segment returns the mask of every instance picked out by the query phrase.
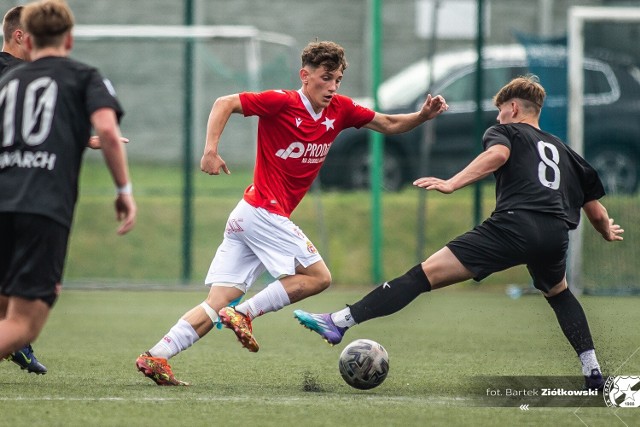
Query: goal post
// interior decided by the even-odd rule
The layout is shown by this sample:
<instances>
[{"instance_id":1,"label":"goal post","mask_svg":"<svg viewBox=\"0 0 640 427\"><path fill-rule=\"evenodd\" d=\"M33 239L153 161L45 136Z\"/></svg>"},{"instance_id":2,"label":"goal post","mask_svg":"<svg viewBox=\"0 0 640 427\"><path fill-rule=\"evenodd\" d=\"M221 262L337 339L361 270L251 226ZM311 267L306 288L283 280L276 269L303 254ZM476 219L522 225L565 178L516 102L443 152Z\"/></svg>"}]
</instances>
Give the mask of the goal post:
<instances>
[{"instance_id":1,"label":"goal post","mask_svg":"<svg viewBox=\"0 0 640 427\"><path fill-rule=\"evenodd\" d=\"M585 54L585 25L589 23L640 23L640 7L605 7L573 6L568 9L568 62L567 67L568 77L568 143L579 155L584 155L584 94L585 86L583 70L583 65ZM570 286L579 293L586 292L584 272L584 252L585 242L583 230L584 221L581 221L580 226L572 234L568 258L568 278ZM626 291L612 291L616 293L626 293L638 290L637 277L631 277L627 276L621 285ZM603 289L589 292L602 293Z\"/></svg>"},{"instance_id":2,"label":"goal post","mask_svg":"<svg viewBox=\"0 0 640 427\"><path fill-rule=\"evenodd\" d=\"M569 101L568 110L569 124L568 131L570 146L579 154L584 155L583 142L583 109L584 79L582 66L584 58L584 22L604 21L615 22L640 22L640 7L596 7L574 6L569 9L568 16L568 83Z\"/></svg>"}]
</instances>

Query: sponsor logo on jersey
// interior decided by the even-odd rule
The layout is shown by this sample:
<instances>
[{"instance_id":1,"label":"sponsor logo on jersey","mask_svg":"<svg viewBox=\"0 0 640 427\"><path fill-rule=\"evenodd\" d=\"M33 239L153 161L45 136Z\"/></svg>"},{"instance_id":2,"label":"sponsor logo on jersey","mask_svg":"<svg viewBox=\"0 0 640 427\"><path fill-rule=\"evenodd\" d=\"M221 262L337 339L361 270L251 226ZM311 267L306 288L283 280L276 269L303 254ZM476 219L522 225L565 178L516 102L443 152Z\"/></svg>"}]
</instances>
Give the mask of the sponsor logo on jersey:
<instances>
[{"instance_id":1,"label":"sponsor logo on jersey","mask_svg":"<svg viewBox=\"0 0 640 427\"><path fill-rule=\"evenodd\" d=\"M43 151L35 151L37 152L16 150L16 151L0 153L0 170L11 167L28 168L41 168L50 170L54 170L56 159L56 154Z\"/></svg>"},{"instance_id":2,"label":"sponsor logo on jersey","mask_svg":"<svg viewBox=\"0 0 640 427\"><path fill-rule=\"evenodd\" d=\"M297 142L292 142L287 149L281 149L276 152L276 156L286 160L286 159L291 158L295 159L296 158L300 158L303 154L305 150L304 144Z\"/></svg>"},{"instance_id":3,"label":"sponsor logo on jersey","mask_svg":"<svg viewBox=\"0 0 640 427\"><path fill-rule=\"evenodd\" d=\"M302 158L301 163L321 163L326 156L331 146L331 143L319 144L314 143L305 145L300 142L292 142L287 149L281 149L276 152L276 156L285 160L288 159L295 159Z\"/></svg>"},{"instance_id":4,"label":"sponsor logo on jersey","mask_svg":"<svg viewBox=\"0 0 640 427\"><path fill-rule=\"evenodd\" d=\"M301 118L297 118L296 116L295 120L296 124L296 127L299 127L302 122L302 119Z\"/></svg>"}]
</instances>

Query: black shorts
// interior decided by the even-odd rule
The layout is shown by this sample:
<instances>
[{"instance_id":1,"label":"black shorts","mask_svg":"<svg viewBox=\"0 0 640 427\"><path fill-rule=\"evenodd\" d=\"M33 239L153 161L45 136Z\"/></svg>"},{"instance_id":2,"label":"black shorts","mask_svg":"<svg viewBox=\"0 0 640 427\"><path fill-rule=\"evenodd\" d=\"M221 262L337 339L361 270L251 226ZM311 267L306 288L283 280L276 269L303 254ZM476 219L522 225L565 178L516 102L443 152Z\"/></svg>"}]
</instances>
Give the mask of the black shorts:
<instances>
[{"instance_id":1,"label":"black shorts","mask_svg":"<svg viewBox=\"0 0 640 427\"><path fill-rule=\"evenodd\" d=\"M44 301L51 307L55 302L60 291L63 269L66 256L69 233L69 229L56 221L42 215L21 213L0 213L0 281L0 294L10 297L20 297L31 300L40 299Z\"/></svg>"},{"instance_id":2,"label":"black shorts","mask_svg":"<svg viewBox=\"0 0 640 427\"><path fill-rule=\"evenodd\" d=\"M526 265L535 287L543 292L547 292L564 278L566 270L566 258L569 240L568 232L569 228L565 221L552 215L536 213L531 211L516 210L505 212L495 213L479 226L449 242L447 246L464 266L474 274L474 280L479 281L494 273L519 265Z\"/></svg>"}]
</instances>

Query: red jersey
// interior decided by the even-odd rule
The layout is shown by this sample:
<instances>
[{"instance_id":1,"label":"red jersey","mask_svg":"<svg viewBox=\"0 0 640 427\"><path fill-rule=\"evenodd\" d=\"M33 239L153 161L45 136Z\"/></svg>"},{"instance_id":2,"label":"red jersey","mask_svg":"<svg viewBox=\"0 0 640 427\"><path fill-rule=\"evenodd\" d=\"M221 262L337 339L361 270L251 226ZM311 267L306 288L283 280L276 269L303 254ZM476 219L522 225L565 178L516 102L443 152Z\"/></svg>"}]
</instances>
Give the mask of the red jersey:
<instances>
[{"instance_id":1,"label":"red jersey","mask_svg":"<svg viewBox=\"0 0 640 427\"><path fill-rule=\"evenodd\" d=\"M335 94L329 105L318 114L314 112L309 101L300 90L272 90L258 93L247 92L239 94L244 116L259 116L257 138L257 153L253 184L246 189L243 197L251 206L263 208L271 212L288 217L302 199L312 184L318 173L333 142L341 130L350 127L362 127L373 119L375 112L359 105L346 96Z\"/></svg>"}]
</instances>

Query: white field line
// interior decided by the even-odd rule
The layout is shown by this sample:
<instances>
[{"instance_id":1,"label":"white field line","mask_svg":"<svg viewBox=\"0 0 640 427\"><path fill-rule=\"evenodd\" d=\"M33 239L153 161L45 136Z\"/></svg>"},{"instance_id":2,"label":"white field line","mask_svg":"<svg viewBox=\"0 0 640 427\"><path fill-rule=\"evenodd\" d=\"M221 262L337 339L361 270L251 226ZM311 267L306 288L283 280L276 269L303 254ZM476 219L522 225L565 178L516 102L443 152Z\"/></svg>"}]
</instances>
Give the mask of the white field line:
<instances>
[{"instance_id":1,"label":"white field line","mask_svg":"<svg viewBox=\"0 0 640 427\"><path fill-rule=\"evenodd\" d=\"M44 402L48 401L65 402L132 402L143 403L147 402L160 403L185 402L193 401L204 402L249 402L253 403L259 402L276 405L285 405L312 402L316 403L320 400L335 400L342 403L348 403L351 399L343 395L327 396L311 394L307 397L266 397L262 398L238 396L182 397L112 397L108 396L100 397L77 397L43 396L39 397L27 396L0 396L0 402ZM474 400L467 398L456 398L439 396L431 397L410 397L366 396L352 396L360 401L365 400L373 403L400 404L424 404L446 406L464 406Z\"/></svg>"}]
</instances>

